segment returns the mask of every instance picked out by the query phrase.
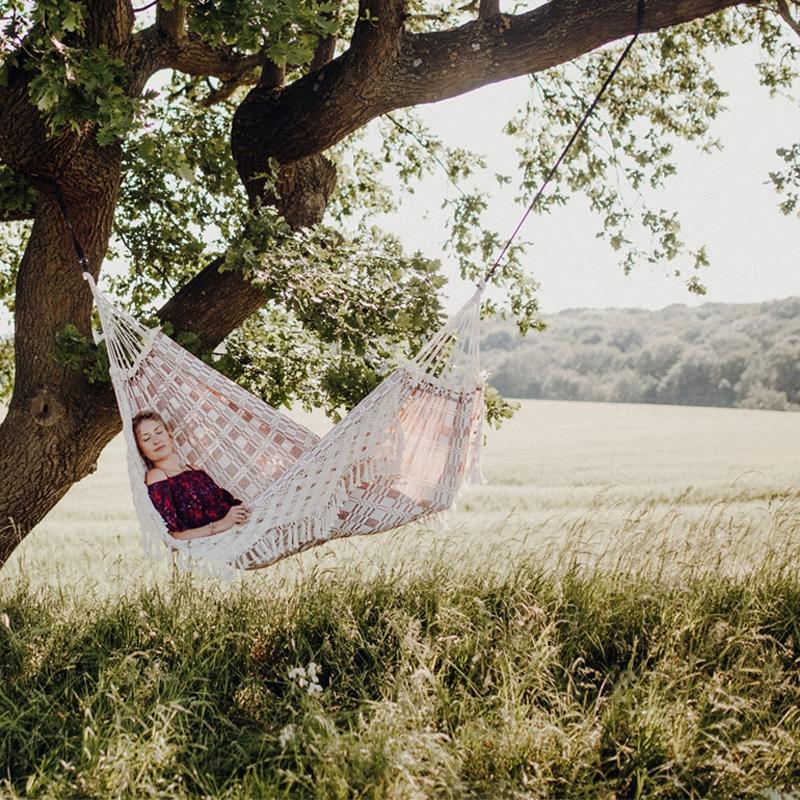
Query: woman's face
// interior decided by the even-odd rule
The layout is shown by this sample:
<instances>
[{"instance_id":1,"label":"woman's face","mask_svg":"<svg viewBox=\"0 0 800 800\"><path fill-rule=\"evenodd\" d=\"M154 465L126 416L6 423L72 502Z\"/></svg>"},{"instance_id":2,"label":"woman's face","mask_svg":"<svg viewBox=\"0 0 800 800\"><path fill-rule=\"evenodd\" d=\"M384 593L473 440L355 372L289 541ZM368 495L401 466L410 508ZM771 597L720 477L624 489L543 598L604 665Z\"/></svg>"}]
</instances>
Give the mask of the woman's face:
<instances>
[{"instance_id":1,"label":"woman's face","mask_svg":"<svg viewBox=\"0 0 800 800\"><path fill-rule=\"evenodd\" d=\"M173 453L173 442L169 433L160 421L145 419L136 427L136 438L143 456L153 463L162 461Z\"/></svg>"}]
</instances>

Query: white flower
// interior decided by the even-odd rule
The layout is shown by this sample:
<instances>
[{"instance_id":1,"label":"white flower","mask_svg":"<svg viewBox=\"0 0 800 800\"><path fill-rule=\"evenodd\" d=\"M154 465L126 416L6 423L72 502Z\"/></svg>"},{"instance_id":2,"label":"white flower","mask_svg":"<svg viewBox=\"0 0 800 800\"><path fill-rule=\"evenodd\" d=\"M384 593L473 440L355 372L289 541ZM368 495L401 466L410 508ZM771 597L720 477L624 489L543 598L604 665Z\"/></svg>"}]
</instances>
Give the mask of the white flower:
<instances>
[{"instance_id":1,"label":"white flower","mask_svg":"<svg viewBox=\"0 0 800 800\"><path fill-rule=\"evenodd\" d=\"M319 674L320 666L314 662L310 662L305 668L301 666L293 668L288 671L288 677L292 681L300 688L305 688L309 694L314 695L322 693L323 689L319 682Z\"/></svg>"}]
</instances>

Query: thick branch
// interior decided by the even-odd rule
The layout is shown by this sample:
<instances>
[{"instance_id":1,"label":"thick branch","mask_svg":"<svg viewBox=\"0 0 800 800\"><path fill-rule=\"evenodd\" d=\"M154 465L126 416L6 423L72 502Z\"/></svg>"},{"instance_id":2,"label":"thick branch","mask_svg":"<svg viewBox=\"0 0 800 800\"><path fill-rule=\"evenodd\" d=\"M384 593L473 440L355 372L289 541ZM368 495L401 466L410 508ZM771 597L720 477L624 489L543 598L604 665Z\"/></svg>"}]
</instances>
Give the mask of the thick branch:
<instances>
[{"instance_id":1,"label":"thick branch","mask_svg":"<svg viewBox=\"0 0 800 800\"><path fill-rule=\"evenodd\" d=\"M385 57L398 45L403 29L403 23L405 16L405 0L359 0L359 14L351 41L351 51L372 59Z\"/></svg>"},{"instance_id":2,"label":"thick branch","mask_svg":"<svg viewBox=\"0 0 800 800\"><path fill-rule=\"evenodd\" d=\"M213 348L248 317L264 305L267 299L263 290L251 284L239 273L230 271L220 272L221 258L209 264L159 310L158 315L162 320L171 322L176 330L190 330L198 334L205 348ZM335 185L336 171L332 164L320 154L281 168L278 178L277 192L274 196L264 197L256 191L251 191L251 200L263 199L274 204L290 225L295 228L310 226L320 221Z\"/></svg>"},{"instance_id":3,"label":"thick branch","mask_svg":"<svg viewBox=\"0 0 800 800\"><path fill-rule=\"evenodd\" d=\"M337 38L332 35L322 38L318 41L310 67L310 71L316 71L332 60L335 53Z\"/></svg>"},{"instance_id":4,"label":"thick branch","mask_svg":"<svg viewBox=\"0 0 800 800\"><path fill-rule=\"evenodd\" d=\"M351 47L338 58L277 93L253 89L237 111L232 132L233 153L243 174L261 171L269 156L284 164L325 150L379 115L398 108L442 100L491 83L556 66L635 32L637 0L571 0L555 0L524 14L475 20L453 30L409 36L397 22L402 3L386 3L379 8L385 26L360 21ZM648 6L643 29L653 31L701 17L744 2L740 0L661 0ZM378 4L362 2L362 10Z\"/></svg>"},{"instance_id":5,"label":"thick branch","mask_svg":"<svg viewBox=\"0 0 800 800\"><path fill-rule=\"evenodd\" d=\"M187 283L159 310L158 315L162 321L169 321L177 331L193 331L199 335L204 347L212 349L248 317L264 305L266 300L263 291L252 285L239 273L218 271L223 259L219 258L213 261Z\"/></svg>"},{"instance_id":6,"label":"thick branch","mask_svg":"<svg viewBox=\"0 0 800 800\"><path fill-rule=\"evenodd\" d=\"M133 69L139 82L143 83L151 75L161 69L170 68L191 75L217 77L226 82L235 81L262 64L263 56L259 53L241 55L228 46L212 46L195 34L189 32L179 40L166 35L154 25L134 35L133 48L138 55L134 60Z\"/></svg>"},{"instance_id":7,"label":"thick branch","mask_svg":"<svg viewBox=\"0 0 800 800\"><path fill-rule=\"evenodd\" d=\"M310 71L316 71L332 60L335 54L337 38L334 34L319 38L317 43L310 67ZM341 0L337 0L333 5L333 9L326 15L329 19L334 20L338 19L341 7Z\"/></svg>"},{"instance_id":8,"label":"thick branch","mask_svg":"<svg viewBox=\"0 0 800 800\"><path fill-rule=\"evenodd\" d=\"M585 0L568 3L553 0L535 10L517 16L501 15L491 21L477 20L455 29L412 37L398 62L394 89L398 107L434 102L461 94L488 84L558 66L635 32L637 0L607 0L601 4ZM663 0L657 3L648 3L642 32L655 31L706 16L729 7L742 4L742 0Z\"/></svg>"},{"instance_id":9,"label":"thick branch","mask_svg":"<svg viewBox=\"0 0 800 800\"><path fill-rule=\"evenodd\" d=\"M495 16L500 13L500 4L499 0L480 0L480 2L478 14L479 18L486 18Z\"/></svg>"},{"instance_id":10,"label":"thick branch","mask_svg":"<svg viewBox=\"0 0 800 800\"><path fill-rule=\"evenodd\" d=\"M86 4L87 14L85 22L84 39L90 45L105 45L112 49L124 45L129 39L135 19L130 0L89 0Z\"/></svg>"},{"instance_id":11,"label":"thick branch","mask_svg":"<svg viewBox=\"0 0 800 800\"><path fill-rule=\"evenodd\" d=\"M265 59L261 69L261 73L258 81L258 85L269 90L275 89L283 86L285 81L285 68L269 59Z\"/></svg>"},{"instance_id":12,"label":"thick branch","mask_svg":"<svg viewBox=\"0 0 800 800\"><path fill-rule=\"evenodd\" d=\"M169 38L176 41L180 41L185 38L186 32L187 6L183 4L178 0L172 9L167 10L159 3L157 10L156 21L156 27Z\"/></svg>"},{"instance_id":13,"label":"thick branch","mask_svg":"<svg viewBox=\"0 0 800 800\"><path fill-rule=\"evenodd\" d=\"M180 46L167 48L162 66L172 68L187 74L215 76L224 80L231 80L260 65L262 58L258 53L246 55L237 54L229 47L214 47L190 33Z\"/></svg>"}]
</instances>

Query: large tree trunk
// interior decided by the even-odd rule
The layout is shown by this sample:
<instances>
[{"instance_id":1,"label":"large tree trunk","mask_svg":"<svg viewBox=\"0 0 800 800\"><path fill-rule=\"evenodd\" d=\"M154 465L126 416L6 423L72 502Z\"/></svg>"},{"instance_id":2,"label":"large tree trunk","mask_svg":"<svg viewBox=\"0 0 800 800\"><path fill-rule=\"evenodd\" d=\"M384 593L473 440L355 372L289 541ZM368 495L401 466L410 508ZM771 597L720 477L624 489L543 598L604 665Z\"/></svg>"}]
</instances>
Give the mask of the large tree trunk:
<instances>
[{"instance_id":1,"label":"large tree trunk","mask_svg":"<svg viewBox=\"0 0 800 800\"><path fill-rule=\"evenodd\" d=\"M309 225L321 219L334 185L336 173L321 153L375 116L399 107L436 101L492 82L556 65L633 31L637 0L554 0L524 14L499 16L495 0L481 0L479 18L455 29L422 35L410 35L404 30L405 7L402 0L360 0L361 18L347 51L333 62L330 42L321 43L312 73L285 88L268 79L252 90L236 114L232 136L234 156L249 197L275 203L293 226ZM0 566L73 483L92 471L100 452L121 425L109 385L90 385L80 372L59 365L54 359L56 334L70 323L89 334L92 297L81 277L68 231L47 182L41 182L33 229L19 271L16 295L16 379L8 414L0 426ZM91 272L97 277L109 240L120 181L120 153L117 147L97 147L91 127L52 141L27 94L28 74L21 68L10 71L8 85L0 87L0 160L21 174L56 177L66 197L70 216L89 258ZM106 46L126 61L132 72L130 94L137 96L154 70L172 68L196 75L214 75L232 83L262 60L258 53L239 57L228 47L211 47L184 30L186 7L160 12L155 26L132 35L133 15L128 0L88 0L87 43ZM264 294L233 272L221 272L211 263L164 306L159 315L179 329L193 329L208 347L214 346L264 302ZM719 11L742 0L661 0L648 3L644 30L652 31ZM270 157L282 164L278 196L270 196L258 177Z\"/></svg>"},{"instance_id":2,"label":"large tree trunk","mask_svg":"<svg viewBox=\"0 0 800 800\"><path fill-rule=\"evenodd\" d=\"M23 48L17 55L17 66L9 70L7 84L0 88L0 160L18 173L27 176L39 192L32 229L18 272L15 299L15 383L7 414L0 427L0 566L5 562L18 543L78 479L91 472L102 449L117 429L118 422L110 386L91 385L79 371L61 366L55 359L57 333L70 323L89 335L93 299L82 276L69 232L52 191L54 180L61 189L74 228L88 258L90 271L97 276L109 242L121 178L121 147L99 147L94 138L94 126L87 123L56 137L49 137L45 123L28 96L29 73L24 69L25 58L35 58ZM127 0L87 0L85 44L108 47L116 56L129 45L134 16Z\"/></svg>"},{"instance_id":3,"label":"large tree trunk","mask_svg":"<svg viewBox=\"0 0 800 800\"><path fill-rule=\"evenodd\" d=\"M38 199L35 222L18 272L15 317L15 385L7 415L0 428L0 563L4 562L24 535L39 522L75 481L92 471L100 452L119 426L112 395L108 385L90 385L79 371L59 365L54 358L56 333L71 322L88 334L92 302L91 293L81 274L69 234L53 196L43 188ZM111 229L120 176L118 151L108 150L103 191L83 194L66 187L71 218L96 276L106 249Z\"/></svg>"}]
</instances>

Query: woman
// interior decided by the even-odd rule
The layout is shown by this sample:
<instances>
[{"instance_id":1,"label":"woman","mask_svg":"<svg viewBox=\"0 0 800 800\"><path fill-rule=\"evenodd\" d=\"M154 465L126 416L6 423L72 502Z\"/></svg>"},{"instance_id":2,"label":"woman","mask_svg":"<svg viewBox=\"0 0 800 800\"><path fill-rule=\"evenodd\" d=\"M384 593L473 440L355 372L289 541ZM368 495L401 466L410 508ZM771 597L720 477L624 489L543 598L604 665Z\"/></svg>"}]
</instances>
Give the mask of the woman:
<instances>
[{"instance_id":1,"label":"woman","mask_svg":"<svg viewBox=\"0 0 800 800\"><path fill-rule=\"evenodd\" d=\"M146 411L136 415L131 423L139 452L148 467L145 480L151 500L163 519L172 536L178 539L189 540L218 534L247 521L250 515L249 510L226 490L221 488L204 471L195 469L181 461L173 443L172 437L163 419L156 412Z\"/></svg>"}]
</instances>

